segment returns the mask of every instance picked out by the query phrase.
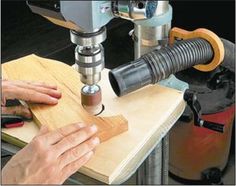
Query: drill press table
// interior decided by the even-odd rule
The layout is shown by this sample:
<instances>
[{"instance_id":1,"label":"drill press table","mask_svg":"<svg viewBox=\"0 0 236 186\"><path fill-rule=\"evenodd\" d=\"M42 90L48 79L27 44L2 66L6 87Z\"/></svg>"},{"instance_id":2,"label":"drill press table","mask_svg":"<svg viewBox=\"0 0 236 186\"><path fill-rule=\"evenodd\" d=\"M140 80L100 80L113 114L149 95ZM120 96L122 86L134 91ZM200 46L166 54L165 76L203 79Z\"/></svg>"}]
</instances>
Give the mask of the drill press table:
<instances>
[{"instance_id":1,"label":"drill press table","mask_svg":"<svg viewBox=\"0 0 236 186\"><path fill-rule=\"evenodd\" d=\"M184 110L185 106L182 92L170 88L162 87L158 85L154 86L150 86L120 98L116 97L111 88L108 79L108 70L104 70L102 76L102 80L100 83L103 93L103 102L105 109L102 114L102 116L107 116L121 114L128 120L129 130L99 145L93 158L77 172L83 173L82 174L104 183L111 184L119 184L125 182L128 178L132 176L139 167L158 144L162 143L163 139L173 125L180 116ZM21 147L30 142L32 138L38 133L38 126L33 122L25 123L24 127L11 129L2 129L2 138L7 142L15 145ZM53 65L57 65L52 69L57 70L60 65L62 71L66 68L71 68L71 74L63 74L69 77L68 82L72 83L74 78L78 78L79 74L76 74L72 68L62 63L55 63L54 61L38 57L34 55L32 55L16 60L19 64L23 61L29 61L29 66L23 68L34 68L34 63L31 61L36 61L43 62L45 69L45 73L50 73L50 69ZM2 65L4 74L10 79L14 79L7 70L10 68L17 70L17 68L10 62ZM45 64L49 64L50 68L46 68ZM20 75L17 79L22 79ZM74 86L78 86L76 83ZM75 174L73 177L77 177Z\"/></svg>"}]
</instances>

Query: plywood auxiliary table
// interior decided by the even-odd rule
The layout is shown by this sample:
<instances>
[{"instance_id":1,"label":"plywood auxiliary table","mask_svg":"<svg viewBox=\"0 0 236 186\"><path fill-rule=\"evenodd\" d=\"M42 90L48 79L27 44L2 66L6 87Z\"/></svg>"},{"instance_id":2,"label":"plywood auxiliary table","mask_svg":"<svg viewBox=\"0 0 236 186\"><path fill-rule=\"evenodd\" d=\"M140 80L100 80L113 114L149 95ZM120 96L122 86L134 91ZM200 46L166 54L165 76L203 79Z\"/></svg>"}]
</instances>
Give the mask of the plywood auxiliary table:
<instances>
[{"instance_id":1,"label":"plywood auxiliary table","mask_svg":"<svg viewBox=\"0 0 236 186\"><path fill-rule=\"evenodd\" d=\"M157 85L153 86L149 86L130 94L120 98L114 94L108 79L108 71L107 69L102 72L102 78L100 85L102 89L104 110L100 116L91 119L86 115L85 120L89 122L100 122L101 118L108 118L107 125L102 126L101 130L103 130L115 137L105 135L103 142L98 147L93 158L78 171L83 174L107 184L122 183L128 179L138 168L145 159L168 132L183 112L185 107L185 103L183 99L183 93L179 91ZM46 123L51 124L53 128L57 128L67 124L69 119L77 123L78 118L73 119L74 115L80 114L85 112L78 109L78 113L74 110L79 103L80 88L84 85L80 82L79 73L71 67L63 63L56 61L39 57L35 55L30 55L4 64L2 66L3 77L14 80L41 81L42 82L57 84L62 93L62 99L56 107L41 105L31 105L35 120L24 125L23 127L10 129L2 129L2 138L9 143L22 147L26 144L29 143L39 130L38 123L39 114L33 110L36 108L48 113L48 117L44 117ZM68 90L72 93L73 100L64 100L63 94L68 94ZM116 126L117 122L113 122L118 119L119 131L112 131ZM63 100L64 107L59 106ZM57 118L51 117L57 115Z\"/></svg>"}]
</instances>

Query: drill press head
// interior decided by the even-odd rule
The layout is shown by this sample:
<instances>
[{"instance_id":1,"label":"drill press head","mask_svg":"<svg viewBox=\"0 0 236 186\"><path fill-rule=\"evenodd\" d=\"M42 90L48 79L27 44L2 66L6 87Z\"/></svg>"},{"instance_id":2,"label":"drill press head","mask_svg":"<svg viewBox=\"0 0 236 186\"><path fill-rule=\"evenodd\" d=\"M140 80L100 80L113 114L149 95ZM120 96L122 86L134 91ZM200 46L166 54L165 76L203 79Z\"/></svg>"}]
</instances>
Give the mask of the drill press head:
<instances>
[{"instance_id":1,"label":"drill press head","mask_svg":"<svg viewBox=\"0 0 236 186\"><path fill-rule=\"evenodd\" d=\"M101 72L104 67L104 50L101 44L106 38L106 29L104 26L111 20L116 17L119 17L130 20L143 20L151 18L153 17L157 8L158 1L154 0L134 0L126 1L122 0L86 1L70 1L48 0L42 1L28 0L27 3L33 12L41 15L56 24L70 29L71 42L77 45L75 52L75 60L79 70L78 70L81 75L81 82L85 84L81 91L82 105L87 105L87 99L101 100L101 88L97 85L101 78ZM97 105L94 106L96 111L87 110L93 114L97 114ZM99 103L91 101L95 105Z\"/></svg>"}]
</instances>

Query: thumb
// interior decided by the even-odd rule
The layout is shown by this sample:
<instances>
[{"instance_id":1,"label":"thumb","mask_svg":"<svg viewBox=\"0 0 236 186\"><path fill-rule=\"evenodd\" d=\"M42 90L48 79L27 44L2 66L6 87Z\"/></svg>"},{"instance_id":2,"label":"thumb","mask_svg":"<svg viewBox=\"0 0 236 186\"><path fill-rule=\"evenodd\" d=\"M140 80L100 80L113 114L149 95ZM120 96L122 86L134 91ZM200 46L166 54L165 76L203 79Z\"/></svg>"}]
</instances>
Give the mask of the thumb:
<instances>
[{"instance_id":1,"label":"thumb","mask_svg":"<svg viewBox=\"0 0 236 186\"><path fill-rule=\"evenodd\" d=\"M5 107L2 107L2 114L6 114L17 115L24 117L28 119L31 119L32 118L32 114L29 109L21 105L17 106Z\"/></svg>"}]
</instances>

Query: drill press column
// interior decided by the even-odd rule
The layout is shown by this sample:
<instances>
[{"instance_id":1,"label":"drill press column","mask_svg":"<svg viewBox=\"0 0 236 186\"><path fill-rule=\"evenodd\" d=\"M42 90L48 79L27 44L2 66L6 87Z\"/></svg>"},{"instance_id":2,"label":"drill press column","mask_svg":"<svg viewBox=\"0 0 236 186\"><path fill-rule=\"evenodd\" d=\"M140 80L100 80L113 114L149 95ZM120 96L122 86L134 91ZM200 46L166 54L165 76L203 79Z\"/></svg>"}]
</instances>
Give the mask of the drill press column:
<instances>
[{"instance_id":1,"label":"drill press column","mask_svg":"<svg viewBox=\"0 0 236 186\"><path fill-rule=\"evenodd\" d=\"M78 66L78 70L81 75L81 82L86 85L81 89L81 103L86 110L90 113L94 115L100 113L102 109L101 96L101 88L97 84L101 79L101 72L104 68L104 50L101 44L106 38L106 28L104 27L92 33L84 33L78 32L71 30L71 39L72 43L76 44L77 46L75 50L75 61Z\"/></svg>"},{"instance_id":2,"label":"drill press column","mask_svg":"<svg viewBox=\"0 0 236 186\"><path fill-rule=\"evenodd\" d=\"M137 59L143 55L155 49L161 48L162 46L166 46L168 43L169 32L171 28L172 12L172 8L169 4L169 1L158 1L158 4L155 12L153 17L151 19L145 20L135 20L134 23L134 33L133 33L135 52L135 59Z\"/></svg>"},{"instance_id":3,"label":"drill press column","mask_svg":"<svg viewBox=\"0 0 236 186\"><path fill-rule=\"evenodd\" d=\"M169 1L160 1L154 1L158 3L154 15L151 19L145 20L134 20L134 31L133 35L135 52L135 59L139 58L143 55L155 49L158 49L168 44L168 40L169 32L171 28L172 12L172 8L169 4ZM139 169L137 175L144 175L139 177L143 177L143 179L137 179L137 184L167 184L168 172L168 137L165 137L159 145L157 146Z\"/></svg>"}]
</instances>

